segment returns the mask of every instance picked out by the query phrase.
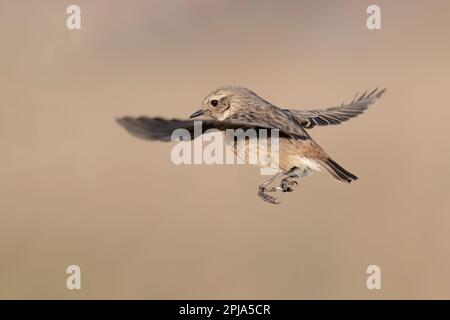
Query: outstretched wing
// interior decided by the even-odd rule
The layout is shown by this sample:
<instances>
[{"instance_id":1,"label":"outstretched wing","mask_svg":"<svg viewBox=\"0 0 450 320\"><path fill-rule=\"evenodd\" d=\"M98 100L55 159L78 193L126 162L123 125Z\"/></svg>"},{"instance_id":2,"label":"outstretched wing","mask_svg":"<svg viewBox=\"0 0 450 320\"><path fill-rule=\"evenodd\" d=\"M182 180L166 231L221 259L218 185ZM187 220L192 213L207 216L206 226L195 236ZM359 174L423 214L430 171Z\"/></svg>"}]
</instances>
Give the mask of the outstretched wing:
<instances>
[{"instance_id":1,"label":"outstretched wing","mask_svg":"<svg viewBox=\"0 0 450 320\"><path fill-rule=\"evenodd\" d=\"M354 100L348 104L341 104L340 106L319 110L311 110L307 111L299 110L283 110L290 114L298 120L305 129L310 129L317 125L320 126L339 124L363 113L367 109L369 105L373 104L382 96L386 89L379 90L377 88L369 93L365 93L359 97L355 96Z\"/></svg>"},{"instance_id":2,"label":"outstretched wing","mask_svg":"<svg viewBox=\"0 0 450 320\"><path fill-rule=\"evenodd\" d=\"M172 133L178 129L185 129L189 132L191 137L195 138L200 135L211 129L216 129L224 132L227 129L256 129L271 129L271 128L256 124L233 121L201 120L201 124L196 127L194 122L199 122L200 120L189 120L167 119L156 117L145 117L125 117L117 119L118 124L125 128L129 133L137 137L148 140L171 141ZM279 132L280 136L282 136L283 132Z\"/></svg>"}]
</instances>

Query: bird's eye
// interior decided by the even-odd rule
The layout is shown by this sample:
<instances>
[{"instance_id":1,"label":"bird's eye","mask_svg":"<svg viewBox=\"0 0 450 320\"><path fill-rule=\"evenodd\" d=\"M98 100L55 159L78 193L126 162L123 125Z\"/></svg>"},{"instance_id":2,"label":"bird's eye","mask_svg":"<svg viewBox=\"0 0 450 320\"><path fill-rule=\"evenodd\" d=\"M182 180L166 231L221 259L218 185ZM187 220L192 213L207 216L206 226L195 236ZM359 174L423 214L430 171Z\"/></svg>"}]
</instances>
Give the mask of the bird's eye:
<instances>
[{"instance_id":1,"label":"bird's eye","mask_svg":"<svg viewBox=\"0 0 450 320\"><path fill-rule=\"evenodd\" d=\"M212 107L217 107L219 103L219 101L214 99L215 100L211 100L210 103Z\"/></svg>"}]
</instances>

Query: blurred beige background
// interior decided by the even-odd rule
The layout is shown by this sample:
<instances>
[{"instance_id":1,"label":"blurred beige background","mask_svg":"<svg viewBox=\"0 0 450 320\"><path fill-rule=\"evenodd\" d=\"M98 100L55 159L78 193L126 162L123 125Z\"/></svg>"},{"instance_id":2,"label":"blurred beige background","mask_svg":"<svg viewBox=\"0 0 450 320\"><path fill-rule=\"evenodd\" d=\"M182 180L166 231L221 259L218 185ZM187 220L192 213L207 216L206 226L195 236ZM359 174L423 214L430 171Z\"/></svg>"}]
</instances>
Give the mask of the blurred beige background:
<instances>
[{"instance_id":1,"label":"blurred beige background","mask_svg":"<svg viewBox=\"0 0 450 320\"><path fill-rule=\"evenodd\" d=\"M377 1L382 10L382 31L369 31L366 27L366 9L373 1L80 1L0 1L0 298L39 298L234 299L450 298L449 122L450 46L450 3L446 1ZM182 118L191 114L210 90L225 84L245 85L276 105L303 108L334 106L352 99L354 94L378 86L389 88L384 98L367 113L340 126L315 129L309 132L338 162L361 178L352 185L338 184L322 173L304 180L297 192L282 196L279 207L262 202L256 195L257 186L265 179L256 168L244 166L175 166L170 160L171 144L146 142L130 136L113 121L117 116L146 114ZM82 7L82 30L70 31L65 28L66 7L74 2ZM67 291L65 268L72 263L82 266L82 291ZM374 263L382 268L382 291L366 289L366 267Z\"/></svg>"}]
</instances>

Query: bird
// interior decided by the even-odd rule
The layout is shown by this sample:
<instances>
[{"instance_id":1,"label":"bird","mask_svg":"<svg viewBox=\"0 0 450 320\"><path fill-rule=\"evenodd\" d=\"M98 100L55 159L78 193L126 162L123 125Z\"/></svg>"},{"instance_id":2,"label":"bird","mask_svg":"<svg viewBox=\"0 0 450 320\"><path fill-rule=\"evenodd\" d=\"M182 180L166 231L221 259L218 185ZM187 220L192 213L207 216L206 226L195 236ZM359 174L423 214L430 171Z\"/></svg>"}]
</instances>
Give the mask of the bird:
<instances>
[{"instance_id":1,"label":"bird","mask_svg":"<svg viewBox=\"0 0 450 320\"><path fill-rule=\"evenodd\" d=\"M338 106L326 108L309 110L286 109L278 107L264 99L252 91L242 86L224 86L211 91L203 100L201 107L186 119L168 119L160 117L128 116L117 118L117 123L133 135L146 140L171 141L171 136L175 129L186 129L190 134L194 134L195 121L198 117L205 118L202 122L202 134L211 129L222 131L240 128L244 130L255 129L277 130L279 138L278 149L278 162L276 170L272 176L258 187L257 193L262 200L272 204L280 203L273 194L278 191L285 192L292 192L298 185L300 179L309 176L316 171L323 171L339 182L350 183L359 178L345 169L330 157L310 136L309 131L316 127L334 125L338 125L361 114L378 100L387 90L377 88L359 95L357 93L351 103L342 103ZM233 146L236 153L236 140ZM268 164L257 163L262 167Z\"/></svg>"}]
</instances>

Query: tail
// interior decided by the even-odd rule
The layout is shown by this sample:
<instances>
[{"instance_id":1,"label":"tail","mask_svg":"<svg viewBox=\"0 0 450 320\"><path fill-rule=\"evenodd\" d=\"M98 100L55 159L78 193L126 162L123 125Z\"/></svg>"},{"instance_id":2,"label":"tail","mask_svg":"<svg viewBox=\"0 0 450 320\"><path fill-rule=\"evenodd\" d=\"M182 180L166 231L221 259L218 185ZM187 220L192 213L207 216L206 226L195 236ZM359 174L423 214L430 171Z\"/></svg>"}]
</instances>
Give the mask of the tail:
<instances>
[{"instance_id":1,"label":"tail","mask_svg":"<svg viewBox=\"0 0 450 320\"><path fill-rule=\"evenodd\" d=\"M332 176L337 180L343 182L350 183L353 181L358 179L359 178L346 170L337 163L330 158L328 158L322 163L322 167Z\"/></svg>"}]
</instances>

